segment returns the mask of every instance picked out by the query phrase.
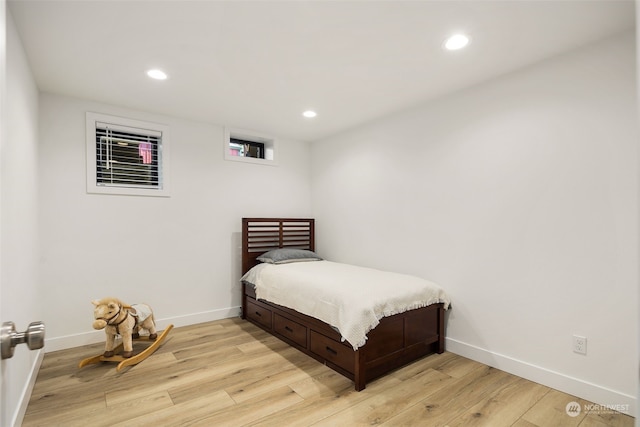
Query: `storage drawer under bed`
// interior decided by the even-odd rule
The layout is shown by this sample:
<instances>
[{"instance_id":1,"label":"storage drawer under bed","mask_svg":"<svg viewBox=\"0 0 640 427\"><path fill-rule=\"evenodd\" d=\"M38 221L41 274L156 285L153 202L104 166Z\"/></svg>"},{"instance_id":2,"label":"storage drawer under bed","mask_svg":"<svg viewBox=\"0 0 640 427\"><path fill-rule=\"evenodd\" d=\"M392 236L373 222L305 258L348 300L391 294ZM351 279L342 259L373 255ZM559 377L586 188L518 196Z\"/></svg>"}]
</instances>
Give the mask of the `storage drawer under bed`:
<instances>
[{"instance_id":1,"label":"storage drawer under bed","mask_svg":"<svg viewBox=\"0 0 640 427\"><path fill-rule=\"evenodd\" d=\"M273 324L273 328L276 333L284 337L305 348L307 347L307 328L304 326L277 313L274 313Z\"/></svg>"},{"instance_id":2,"label":"storage drawer under bed","mask_svg":"<svg viewBox=\"0 0 640 427\"><path fill-rule=\"evenodd\" d=\"M271 330L273 321L272 318L272 311L268 309L256 304L249 299L247 299L247 311L246 316L250 319L259 323L265 327Z\"/></svg>"},{"instance_id":3,"label":"storage drawer under bed","mask_svg":"<svg viewBox=\"0 0 640 427\"><path fill-rule=\"evenodd\" d=\"M326 360L333 363L351 373L353 373L355 368L355 353L352 348L329 338L312 330L310 331L310 350L317 355Z\"/></svg>"}]
</instances>

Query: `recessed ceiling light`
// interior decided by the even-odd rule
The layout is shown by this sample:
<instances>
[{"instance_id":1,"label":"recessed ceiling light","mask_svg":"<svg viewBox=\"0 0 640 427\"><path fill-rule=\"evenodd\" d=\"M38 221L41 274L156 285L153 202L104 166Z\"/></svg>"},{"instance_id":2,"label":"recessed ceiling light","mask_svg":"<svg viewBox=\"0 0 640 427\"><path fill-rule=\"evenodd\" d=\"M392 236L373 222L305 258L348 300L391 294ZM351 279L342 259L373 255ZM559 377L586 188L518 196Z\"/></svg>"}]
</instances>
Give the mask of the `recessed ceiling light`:
<instances>
[{"instance_id":1,"label":"recessed ceiling light","mask_svg":"<svg viewBox=\"0 0 640 427\"><path fill-rule=\"evenodd\" d=\"M455 34L447 39L444 44L444 47L448 50L457 50L462 48L466 46L469 42L469 37L463 34Z\"/></svg>"},{"instance_id":2,"label":"recessed ceiling light","mask_svg":"<svg viewBox=\"0 0 640 427\"><path fill-rule=\"evenodd\" d=\"M317 114L316 112L311 110L306 110L308 111L303 112L303 116L308 118L312 118L317 116Z\"/></svg>"},{"instance_id":3,"label":"recessed ceiling light","mask_svg":"<svg viewBox=\"0 0 640 427\"><path fill-rule=\"evenodd\" d=\"M158 69L152 69L147 71L147 75L151 78L158 80L166 80L168 76L167 75L167 74L162 71Z\"/></svg>"}]
</instances>

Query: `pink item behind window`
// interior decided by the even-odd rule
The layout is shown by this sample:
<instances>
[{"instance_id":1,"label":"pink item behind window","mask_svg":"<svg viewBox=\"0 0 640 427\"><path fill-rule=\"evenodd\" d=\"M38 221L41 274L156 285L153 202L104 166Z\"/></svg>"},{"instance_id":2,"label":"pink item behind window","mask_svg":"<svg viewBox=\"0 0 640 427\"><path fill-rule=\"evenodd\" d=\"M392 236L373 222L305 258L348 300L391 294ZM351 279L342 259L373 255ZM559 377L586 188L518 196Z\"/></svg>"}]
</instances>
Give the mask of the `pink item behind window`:
<instances>
[{"instance_id":1,"label":"pink item behind window","mask_svg":"<svg viewBox=\"0 0 640 427\"><path fill-rule=\"evenodd\" d=\"M152 162L153 155L152 154L152 146L149 142L143 142L139 144L139 154L142 158L143 160L143 164L151 164Z\"/></svg>"}]
</instances>

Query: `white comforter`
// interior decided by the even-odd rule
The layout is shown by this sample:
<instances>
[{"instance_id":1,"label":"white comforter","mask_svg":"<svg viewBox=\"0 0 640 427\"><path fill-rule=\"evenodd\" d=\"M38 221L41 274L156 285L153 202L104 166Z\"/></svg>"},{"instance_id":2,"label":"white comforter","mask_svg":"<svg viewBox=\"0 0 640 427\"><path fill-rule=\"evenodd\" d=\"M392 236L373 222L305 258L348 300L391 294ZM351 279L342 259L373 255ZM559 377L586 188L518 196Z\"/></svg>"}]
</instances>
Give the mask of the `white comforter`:
<instances>
[{"instance_id":1,"label":"white comforter","mask_svg":"<svg viewBox=\"0 0 640 427\"><path fill-rule=\"evenodd\" d=\"M355 350L365 344L367 339L366 334L377 325L382 317L389 316L436 303L443 303L447 309L451 300L438 285L417 277L327 261L312 261L273 265L265 263L257 265L244 275L241 280L254 284L257 298L290 308L323 321L337 328L344 339L349 342Z\"/></svg>"}]
</instances>

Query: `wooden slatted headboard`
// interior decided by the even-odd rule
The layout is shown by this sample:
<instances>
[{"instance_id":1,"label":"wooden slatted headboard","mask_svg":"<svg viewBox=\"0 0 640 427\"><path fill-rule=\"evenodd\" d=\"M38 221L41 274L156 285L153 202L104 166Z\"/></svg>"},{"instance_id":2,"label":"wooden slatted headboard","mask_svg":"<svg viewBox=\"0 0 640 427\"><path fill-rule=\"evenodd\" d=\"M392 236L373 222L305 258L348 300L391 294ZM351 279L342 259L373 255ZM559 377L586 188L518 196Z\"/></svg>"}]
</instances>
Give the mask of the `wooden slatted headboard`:
<instances>
[{"instance_id":1,"label":"wooden slatted headboard","mask_svg":"<svg viewBox=\"0 0 640 427\"><path fill-rule=\"evenodd\" d=\"M242 275L259 262L255 259L265 252L279 248L293 248L300 249L315 250L314 219L304 218L242 218Z\"/></svg>"}]
</instances>

